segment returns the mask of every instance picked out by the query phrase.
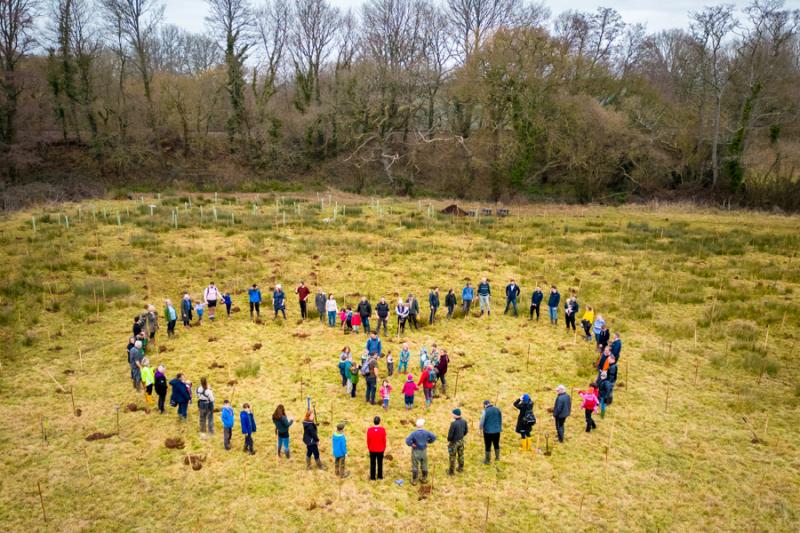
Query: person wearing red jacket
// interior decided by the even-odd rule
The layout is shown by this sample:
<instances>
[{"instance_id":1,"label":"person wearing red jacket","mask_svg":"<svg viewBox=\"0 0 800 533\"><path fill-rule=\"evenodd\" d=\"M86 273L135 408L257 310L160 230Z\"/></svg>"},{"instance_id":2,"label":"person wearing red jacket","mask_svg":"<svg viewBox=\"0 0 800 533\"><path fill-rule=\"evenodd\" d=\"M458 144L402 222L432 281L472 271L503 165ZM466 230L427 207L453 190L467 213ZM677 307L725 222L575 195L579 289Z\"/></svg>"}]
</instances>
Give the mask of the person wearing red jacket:
<instances>
[{"instance_id":1,"label":"person wearing red jacket","mask_svg":"<svg viewBox=\"0 0 800 533\"><path fill-rule=\"evenodd\" d=\"M418 385L422 386L425 397L426 408L430 408L433 396L433 392L436 382L437 377L436 372L432 364L428 364L421 376Z\"/></svg>"},{"instance_id":2,"label":"person wearing red jacket","mask_svg":"<svg viewBox=\"0 0 800 533\"><path fill-rule=\"evenodd\" d=\"M370 456L370 480L383 480L383 460L386 447L387 438L385 429L379 425L381 421L380 416L376 416L373 421L374 425L367 430L367 444Z\"/></svg>"}]
</instances>

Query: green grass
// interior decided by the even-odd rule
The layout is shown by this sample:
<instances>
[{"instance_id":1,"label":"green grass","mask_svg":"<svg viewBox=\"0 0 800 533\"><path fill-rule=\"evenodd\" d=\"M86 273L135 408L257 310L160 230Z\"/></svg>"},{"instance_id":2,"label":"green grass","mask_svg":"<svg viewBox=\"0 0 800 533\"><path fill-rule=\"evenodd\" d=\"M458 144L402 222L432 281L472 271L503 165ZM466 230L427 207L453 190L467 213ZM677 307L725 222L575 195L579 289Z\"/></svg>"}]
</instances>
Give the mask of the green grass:
<instances>
[{"instance_id":1,"label":"green grass","mask_svg":"<svg viewBox=\"0 0 800 533\"><path fill-rule=\"evenodd\" d=\"M0 492L0 516L8 530L162 530L172 524L218 530L354 530L367 524L393 531L520 531L601 529L619 531L795 531L800 519L799 373L797 359L800 276L798 218L781 215L660 207L513 206L511 217L446 218L436 212L450 202L436 202L428 217L428 201L361 198L341 193L305 194L272 184L255 185L267 194L162 194L162 199L111 200L49 206L0 218L3 274L0 280L0 396L6 416L0 442L3 483ZM389 301L413 291L427 317L427 291L434 285L459 292L466 278L475 283L484 275L492 281L494 313L488 318L457 315L397 338L393 327L383 345L397 356L403 340L412 346L411 370L416 377L418 348L436 342L452 354L449 397L436 399L430 412L402 410L401 376L390 377L394 392L388 413L363 403L363 379L353 401L338 387L337 355L346 344L358 355L366 339L322 326L316 318L300 324L292 290L297 281L335 293L340 306L355 305L360 294ZM144 408L144 398L132 391L124 350L133 316L152 303L161 312L166 297L178 304L184 291L197 298L210 279L232 294L238 313L166 336L164 323L149 359L166 366L169 378L182 371L196 384L206 375L221 407L223 399L252 404L258 424L255 457L242 455L237 421L232 452L223 451L220 432L209 440L198 437L196 404L191 406L189 424L179 424L171 408L168 415L125 410L130 402ZM553 404L555 386L585 387L594 377L590 344L560 327L526 320L532 286L577 290L582 307L592 305L623 338L624 346L614 403L594 434L583 433L577 394L565 444L553 446L554 427L545 409ZM299 420L291 429L293 459L276 461L271 413L279 402L297 419L302 416L309 395L320 418L321 449L328 472L306 472ZM403 441L419 415L439 438L430 451L434 487L430 496L409 485L409 452ZM504 413L503 460L483 467L481 439L477 426L482 400L496 398ZM364 433L374 415L382 415L390 437L385 482L370 485ZM246 288L257 281L266 295L277 282L289 290L288 320L272 321L269 302L264 303L261 324L249 321ZM457 405L470 423L464 474L447 478L446 430ZM534 440L542 452L550 441L552 455L519 452L512 401L526 391L535 399ZM352 476L341 483L332 476L331 429L346 420ZM520 318L502 315L501 289L512 276L523 286ZM184 464L185 453L207 455L199 472ZM89 433L115 433L119 405L120 437L86 442ZM168 436L184 438L186 449L168 451L163 442ZM42 523L38 481L50 523ZM73 415L71 390L81 417ZM178 209L177 230L170 213Z\"/></svg>"}]
</instances>

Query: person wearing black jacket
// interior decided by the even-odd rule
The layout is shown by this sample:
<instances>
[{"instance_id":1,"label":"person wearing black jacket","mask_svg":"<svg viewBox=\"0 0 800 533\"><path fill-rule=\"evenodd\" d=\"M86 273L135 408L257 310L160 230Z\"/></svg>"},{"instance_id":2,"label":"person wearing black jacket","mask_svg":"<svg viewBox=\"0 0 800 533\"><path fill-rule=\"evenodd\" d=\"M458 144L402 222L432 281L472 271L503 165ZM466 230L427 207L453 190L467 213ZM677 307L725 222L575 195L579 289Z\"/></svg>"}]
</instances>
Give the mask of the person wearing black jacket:
<instances>
[{"instance_id":1,"label":"person wearing black jacket","mask_svg":"<svg viewBox=\"0 0 800 533\"><path fill-rule=\"evenodd\" d=\"M456 296L453 290L454 289L450 289L447 294L445 300L445 305L448 310L447 317L448 319L452 317L454 309L457 304Z\"/></svg>"},{"instance_id":2,"label":"person wearing black jacket","mask_svg":"<svg viewBox=\"0 0 800 533\"><path fill-rule=\"evenodd\" d=\"M438 287L435 287L429 294L430 315L429 322L432 325L434 322L436 312L440 306L439 291Z\"/></svg>"},{"instance_id":3,"label":"person wearing black jacket","mask_svg":"<svg viewBox=\"0 0 800 533\"><path fill-rule=\"evenodd\" d=\"M540 287L538 285L532 294L529 319L532 320L535 311L536 317L537 322L540 316L540 307L543 300L543 293Z\"/></svg>"},{"instance_id":4,"label":"person wearing black jacket","mask_svg":"<svg viewBox=\"0 0 800 533\"><path fill-rule=\"evenodd\" d=\"M165 399L168 388L165 374L166 370L163 365L159 365L156 370L154 377L154 387L156 394L158 397L158 409L162 415L165 411Z\"/></svg>"},{"instance_id":5,"label":"person wearing black jacket","mask_svg":"<svg viewBox=\"0 0 800 533\"><path fill-rule=\"evenodd\" d=\"M514 315L515 317L518 316L517 303L517 299L521 292L519 287L512 278L505 290L506 294L507 304L503 314L508 313L509 307L513 307Z\"/></svg>"},{"instance_id":6,"label":"person wearing black jacket","mask_svg":"<svg viewBox=\"0 0 800 533\"><path fill-rule=\"evenodd\" d=\"M382 323L384 329L384 336L388 335L387 334L387 321L389 313L389 305L386 303L385 298L381 298L379 302L376 306L376 312L378 317L378 321L377 326L375 331L379 332Z\"/></svg>"},{"instance_id":7,"label":"person wearing black jacket","mask_svg":"<svg viewBox=\"0 0 800 533\"><path fill-rule=\"evenodd\" d=\"M610 337L610 332L607 328L605 324L601 325L601 330L598 336L598 343L600 347L601 352L605 350L609 343Z\"/></svg>"},{"instance_id":8,"label":"person wearing black jacket","mask_svg":"<svg viewBox=\"0 0 800 533\"><path fill-rule=\"evenodd\" d=\"M531 448L530 443L531 430L536 420L533 414L533 402L528 394L524 394L513 402L513 406L519 410L515 431L521 435L521 451L530 451Z\"/></svg>"},{"instance_id":9,"label":"person wearing black jacket","mask_svg":"<svg viewBox=\"0 0 800 533\"><path fill-rule=\"evenodd\" d=\"M316 465L319 470L324 470L325 468L320 459L318 444L319 443L318 430L313 411L307 411L304 418L303 425L303 441L307 448L306 457L307 470L312 470L311 461L312 454L314 457Z\"/></svg>"},{"instance_id":10,"label":"person wearing black jacket","mask_svg":"<svg viewBox=\"0 0 800 533\"><path fill-rule=\"evenodd\" d=\"M452 411L454 421L452 421L449 429L447 438L448 442L449 466L448 475L454 475L454 471L456 460L458 464L457 471L462 473L464 466L464 438L468 433L468 427L467 423L461 416L461 410L457 408Z\"/></svg>"},{"instance_id":11,"label":"person wearing black jacket","mask_svg":"<svg viewBox=\"0 0 800 533\"><path fill-rule=\"evenodd\" d=\"M556 389L557 395L552 412L555 422L559 442L563 443L564 439L565 425L566 418L571 414L571 398L566 392L566 387L563 385L559 385Z\"/></svg>"},{"instance_id":12,"label":"person wearing black jacket","mask_svg":"<svg viewBox=\"0 0 800 533\"><path fill-rule=\"evenodd\" d=\"M191 399L190 389L187 387L183 373L178 373L174 379L168 383L172 387L171 404L178 406L178 413L179 419L187 420L188 404Z\"/></svg>"},{"instance_id":13,"label":"person wearing black jacket","mask_svg":"<svg viewBox=\"0 0 800 533\"><path fill-rule=\"evenodd\" d=\"M370 324L369 319L372 313L372 307L370 303L365 296L362 296L361 300L357 306L356 310L360 317L363 325L363 330L365 334L369 334L371 330L370 329Z\"/></svg>"},{"instance_id":14,"label":"person wearing black jacket","mask_svg":"<svg viewBox=\"0 0 800 533\"><path fill-rule=\"evenodd\" d=\"M420 310L418 301L413 295L409 293L406 304L409 310L408 319L410 326L418 330L417 316L418 316Z\"/></svg>"}]
</instances>

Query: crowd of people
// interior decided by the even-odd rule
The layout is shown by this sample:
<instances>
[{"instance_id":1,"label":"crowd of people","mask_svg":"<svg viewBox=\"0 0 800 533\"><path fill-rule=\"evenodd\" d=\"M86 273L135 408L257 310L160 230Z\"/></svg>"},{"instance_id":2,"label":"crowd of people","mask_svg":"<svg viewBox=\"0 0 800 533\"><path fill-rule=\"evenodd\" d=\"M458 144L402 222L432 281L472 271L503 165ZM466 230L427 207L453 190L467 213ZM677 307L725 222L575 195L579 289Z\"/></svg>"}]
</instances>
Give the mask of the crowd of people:
<instances>
[{"instance_id":1,"label":"crowd of people","mask_svg":"<svg viewBox=\"0 0 800 533\"><path fill-rule=\"evenodd\" d=\"M408 342L402 344L396 360L391 350L384 350L379 328L386 334L390 307L382 297L375 306L376 328L370 328L374 310L367 297L363 295L356 306L339 308L333 294L318 290L314 302L320 321L331 327L339 326L347 334L365 333L367 337L359 358L348 345L341 349L337 361L343 395L356 399L359 380L365 380L365 402L375 406L378 395L382 409L389 412L395 361L402 384L403 409L413 411L416 392L423 391L425 411L430 410L434 399L447 395L447 377L450 358L447 350L432 343L419 349L419 379L409 369L412 355ZM126 350L134 389L143 394L148 408L156 402L159 413L166 413L166 394L171 390L169 406L175 408L180 420L188 419L188 406L196 399L202 439L214 434L215 395L205 376L196 389L182 372L168 381L165 365L152 368L147 354L156 346L160 315L152 304L134 319L131 336ZM603 418L612 401L622 343L619 333L611 337L604 318L588 305L579 319L585 340L597 349L596 378L583 389L576 389L586 421L585 432L596 430L595 413ZM224 304L226 316L231 316L233 302L230 293L221 291L211 282L198 302L194 302L188 293L182 297L179 313L169 299L165 300L163 315L169 337L174 336L178 315L186 327L199 325L207 311L208 320L215 320L217 307ZM484 464L500 460L500 436L503 430L502 410L489 400L484 400L479 426L484 442ZM427 447L437 440L437 436L425 428L425 418L418 418L415 430L406 437L405 444L411 448L412 484L428 481ZM465 442L469 427L459 408L454 408L447 438L450 475L463 471ZM387 444L387 433L376 415L366 437L370 461L370 480L383 479L383 457ZM523 394L512 403L517 412L515 431L520 437L520 451L532 451L531 434L536 420L533 401L529 394ZM312 469L312 458L319 469L326 469L320 457L318 425L315 411L309 403L302 422L307 468ZM484 277L474 290L469 281L461 291L461 312L468 317L476 295L481 316L491 317L491 285ZM559 384L552 409L547 408L553 418L558 441L565 441L565 423L571 412L572 400L566 387ZM272 417L279 456L290 458L290 429L294 423L282 404L276 407ZM398 334L404 332L407 324L413 330L419 329L420 305L412 293L398 301L395 311ZM346 477L347 438L344 423L338 423L331 439L336 476ZM248 403L244 403L238 413L244 452L255 455L254 437L256 422L254 412ZM225 398L218 416L223 428L223 448L230 451L236 417L233 405ZM575 291L564 300L563 311L567 330L577 333L576 323L580 308ZM518 302L523 292L513 279L505 287L505 314L518 315ZM547 302L549 321L554 326L558 325L561 296L556 286L550 286ZM286 293L278 283L272 291L273 318L286 317ZM262 295L257 283L248 288L250 318L256 321L260 318ZM296 288L301 319L309 320L308 303L312 291L302 282ZM531 294L528 320L538 320L545 293L537 286ZM436 323L440 290L435 286L428 295L429 325ZM453 319L458 302L454 290L449 289L445 297L446 319Z\"/></svg>"}]
</instances>

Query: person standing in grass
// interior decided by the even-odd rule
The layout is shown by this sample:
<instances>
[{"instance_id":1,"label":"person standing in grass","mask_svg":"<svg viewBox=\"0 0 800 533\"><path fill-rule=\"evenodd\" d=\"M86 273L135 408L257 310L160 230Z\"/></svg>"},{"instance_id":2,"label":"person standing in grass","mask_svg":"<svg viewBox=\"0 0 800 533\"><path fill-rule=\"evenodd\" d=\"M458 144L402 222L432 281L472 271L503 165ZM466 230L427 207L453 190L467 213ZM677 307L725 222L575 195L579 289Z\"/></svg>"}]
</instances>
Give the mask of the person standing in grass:
<instances>
[{"instance_id":1,"label":"person standing in grass","mask_svg":"<svg viewBox=\"0 0 800 533\"><path fill-rule=\"evenodd\" d=\"M373 420L373 426L367 430L367 443L370 459L370 481L383 480L383 461L387 443L387 437L385 429L380 426L381 420L379 416L375 416Z\"/></svg>"},{"instance_id":2,"label":"person standing in grass","mask_svg":"<svg viewBox=\"0 0 800 533\"><path fill-rule=\"evenodd\" d=\"M384 410L388 410L390 395L392 388L388 381L384 380L381 387L379 392L382 399L382 405Z\"/></svg>"},{"instance_id":3,"label":"person standing in grass","mask_svg":"<svg viewBox=\"0 0 800 533\"><path fill-rule=\"evenodd\" d=\"M189 327L191 322L192 318L193 307L191 299L188 293L183 296L181 303L181 316L184 327Z\"/></svg>"},{"instance_id":4,"label":"person standing in grass","mask_svg":"<svg viewBox=\"0 0 800 533\"><path fill-rule=\"evenodd\" d=\"M410 434L406 439L406 444L412 448L412 485L416 485L419 476L420 470L422 475L420 480L423 484L427 482L428 470L427 446L436 441L436 436L432 433L424 429L425 419L418 419L416 422L417 429Z\"/></svg>"},{"instance_id":5,"label":"person standing in grass","mask_svg":"<svg viewBox=\"0 0 800 533\"><path fill-rule=\"evenodd\" d=\"M318 313L319 318L320 322L324 323L326 315L326 303L327 299L325 293L319 288L315 298L315 306Z\"/></svg>"},{"instance_id":6,"label":"person standing in grass","mask_svg":"<svg viewBox=\"0 0 800 533\"><path fill-rule=\"evenodd\" d=\"M254 443L252 435L257 430L254 415L249 404L250 403L243 403L242 410L240 413L240 424L242 433L245 437L244 447L244 451L251 455L255 455L254 447Z\"/></svg>"},{"instance_id":7,"label":"person standing in grass","mask_svg":"<svg viewBox=\"0 0 800 533\"><path fill-rule=\"evenodd\" d=\"M248 296L251 321L254 317L254 310L255 312L256 318L260 318L260 304L262 300L262 295L260 289L257 284L254 283L248 290Z\"/></svg>"},{"instance_id":8,"label":"person standing in grass","mask_svg":"<svg viewBox=\"0 0 800 533\"><path fill-rule=\"evenodd\" d=\"M398 334L403 334L404 332L406 321L409 316L409 309L403 300L399 299L396 309L396 313L398 322Z\"/></svg>"},{"instance_id":9,"label":"person standing in grass","mask_svg":"<svg viewBox=\"0 0 800 533\"><path fill-rule=\"evenodd\" d=\"M230 400L224 399L220 417L223 428L223 442L225 450L230 450L231 446L232 431L234 424L234 410L229 401Z\"/></svg>"},{"instance_id":10,"label":"person standing in grass","mask_svg":"<svg viewBox=\"0 0 800 533\"><path fill-rule=\"evenodd\" d=\"M315 421L315 417L314 412L309 410L305 414L303 422L303 441L306 446L306 460L307 470L312 470L311 459L313 455L318 470L324 470L325 468L320 459L320 455L318 446L319 442L318 431L318 427Z\"/></svg>"},{"instance_id":11,"label":"person standing in grass","mask_svg":"<svg viewBox=\"0 0 800 533\"><path fill-rule=\"evenodd\" d=\"M375 331L379 333L380 331L381 325L383 325L384 331L384 336L388 335L387 334L387 323L389 312L389 306L385 299L386 298L381 298L379 302L376 306L376 313L378 317L378 321L377 326Z\"/></svg>"},{"instance_id":12,"label":"person standing in grass","mask_svg":"<svg viewBox=\"0 0 800 533\"><path fill-rule=\"evenodd\" d=\"M413 294L409 294L407 300L408 316L408 320L410 324L413 329L418 330L418 326L417 317L420 311L419 302Z\"/></svg>"},{"instance_id":13,"label":"person standing in grass","mask_svg":"<svg viewBox=\"0 0 800 533\"><path fill-rule=\"evenodd\" d=\"M481 316L483 316L484 312L490 317L490 300L491 290L490 286L486 277L484 277L478 285L477 290L479 301Z\"/></svg>"},{"instance_id":14,"label":"person standing in grass","mask_svg":"<svg viewBox=\"0 0 800 533\"><path fill-rule=\"evenodd\" d=\"M442 350L439 360L436 365L436 370L439 381L441 385L441 390L442 394L447 395L446 386L446 375L448 370L449 362L449 356L446 350Z\"/></svg>"},{"instance_id":15,"label":"person standing in grass","mask_svg":"<svg viewBox=\"0 0 800 533\"><path fill-rule=\"evenodd\" d=\"M452 287L448 292L445 298L445 305L448 311L447 316L448 319L452 318L457 302L456 296Z\"/></svg>"},{"instance_id":16,"label":"person standing in grass","mask_svg":"<svg viewBox=\"0 0 800 533\"><path fill-rule=\"evenodd\" d=\"M371 355L373 354L379 357L382 355L382 344L378 336L376 331L372 331L366 343L366 347L367 353Z\"/></svg>"},{"instance_id":17,"label":"person standing in grass","mask_svg":"<svg viewBox=\"0 0 800 533\"><path fill-rule=\"evenodd\" d=\"M372 311L372 307L366 296L362 296L356 310L359 316L364 329L364 334L369 334L371 330L370 329L370 319ZM380 326L379 323L378 330Z\"/></svg>"},{"instance_id":18,"label":"person standing in grass","mask_svg":"<svg viewBox=\"0 0 800 533\"><path fill-rule=\"evenodd\" d=\"M154 377L154 388L158 398L158 405L159 413L162 414L165 412L165 400L168 389L166 375L166 369L163 365L159 365L156 370Z\"/></svg>"},{"instance_id":19,"label":"person standing in grass","mask_svg":"<svg viewBox=\"0 0 800 533\"><path fill-rule=\"evenodd\" d=\"M536 316L536 320L538 321L540 317L540 307L543 300L543 293L540 286L536 286L532 294L530 310L529 320L532 320L535 312Z\"/></svg>"},{"instance_id":20,"label":"person standing in grass","mask_svg":"<svg viewBox=\"0 0 800 533\"><path fill-rule=\"evenodd\" d=\"M390 349L387 353L386 359L387 373L390 378L393 375L394 371L394 359L391 351Z\"/></svg>"},{"instance_id":21,"label":"person standing in grass","mask_svg":"<svg viewBox=\"0 0 800 533\"><path fill-rule=\"evenodd\" d=\"M596 383L592 382L589 386L589 390L579 390L578 394L582 399L582 403L581 408L585 411L586 427L585 432L588 433L597 428L592 416L596 410L599 401L597 396L598 392Z\"/></svg>"},{"instance_id":22,"label":"person standing in grass","mask_svg":"<svg viewBox=\"0 0 800 533\"><path fill-rule=\"evenodd\" d=\"M474 290L470 282L467 282L465 286L462 290L462 302L464 317L468 316L474 296Z\"/></svg>"},{"instance_id":23,"label":"person standing in grass","mask_svg":"<svg viewBox=\"0 0 800 533\"><path fill-rule=\"evenodd\" d=\"M370 355L366 363L366 371L365 375L366 389L366 402L375 405L375 398L377 390L377 356L373 354L374 355Z\"/></svg>"},{"instance_id":24,"label":"person standing in grass","mask_svg":"<svg viewBox=\"0 0 800 533\"><path fill-rule=\"evenodd\" d=\"M223 303L225 304L226 310L226 316L230 318L232 305L232 300L231 296L229 292L225 292L223 295Z\"/></svg>"},{"instance_id":25,"label":"person standing in grass","mask_svg":"<svg viewBox=\"0 0 800 533\"><path fill-rule=\"evenodd\" d=\"M287 416L283 405L279 403L272 417L276 430L278 441L277 450L279 458L281 454L281 449L284 449L286 458L290 459L290 451L289 447L290 443L289 438L289 429L293 423L293 419Z\"/></svg>"},{"instance_id":26,"label":"person standing in grass","mask_svg":"<svg viewBox=\"0 0 800 533\"><path fill-rule=\"evenodd\" d=\"M431 405L433 397L433 390L435 386L437 378L433 364L429 363L423 371L418 384L422 386L425 398L426 409L429 409Z\"/></svg>"},{"instance_id":27,"label":"person standing in grass","mask_svg":"<svg viewBox=\"0 0 800 533\"><path fill-rule=\"evenodd\" d=\"M220 292L214 283L215 282L211 282L204 292L204 301L208 308L209 316L210 321L214 321L215 317L215 310L218 302L221 298Z\"/></svg>"},{"instance_id":28,"label":"person standing in grass","mask_svg":"<svg viewBox=\"0 0 800 533\"><path fill-rule=\"evenodd\" d=\"M399 356L398 373L400 374L407 373L408 369L408 363L410 359L410 352L408 343L403 343Z\"/></svg>"},{"instance_id":29,"label":"person standing in grass","mask_svg":"<svg viewBox=\"0 0 800 533\"><path fill-rule=\"evenodd\" d=\"M347 384L347 371L350 362L351 365L351 354L349 346L345 346L341 351L339 360L338 367L342 381L342 387L345 387Z\"/></svg>"},{"instance_id":30,"label":"person standing in grass","mask_svg":"<svg viewBox=\"0 0 800 533\"><path fill-rule=\"evenodd\" d=\"M355 313L351 313L351 315L350 322L354 333L359 333L361 326L361 317L356 311Z\"/></svg>"},{"instance_id":31,"label":"person standing in grass","mask_svg":"<svg viewBox=\"0 0 800 533\"><path fill-rule=\"evenodd\" d=\"M468 432L468 427L467 422L463 420L461 411L458 407L452 410L453 420L450 425L447 438L448 442L449 468L447 473L451 476L455 474L456 460L457 462L457 471L462 473L464 466L464 439Z\"/></svg>"},{"instance_id":32,"label":"person standing in grass","mask_svg":"<svg viewBox=\"0 0 800 533\"><path fill-rule=\"evenodd\" d=\"M146 329L148 333L148 337L150 341L152 341L155 346L156 334L159 328L158 317L155 306L149 304L147 308L146 319Z\"/></svg>"},{"instance_id":33,"label":"person standing in grass","mask_svg":"<svg viewBox=\"0 0 800 533\"><path fill-rule=\"evenodd\" d=\"M576 298L574 296L567 299L564 305L565 313L565 319L566 329L568 330L572 328L573 332L576 331L576 316L579 310L579 305Z\"/></svg>"},{"instance_id":34,"label":"person standing in grass","mask_svg":"<svg viewBox=\"0 0 800 533\"><path fill-rule=\"evenodd\" d=\"M175 327L177 320L177 313L170 299L165 299L164 317L167 323L167 330L168 338L175 336Z\"/></svg>"},{"instance_id":35,"label":"person standing in grass","mask_svg":"<svg viewBox=\"0 0 800 533\"><path fill-rule=\"evenodd\" d=\"M608 346L610 339L610 332L607 328L606 324L604 322L601 326L599 335L598 336L598 345L601 351L605 350Z\"/></svg>"},{"instance_id":36,"label":"person standing in grass","mask_svg":"<svg viewBox=\"0 0 800 533\"><path fill-rule=\"evenodd\" d=\"M556 389L557 395L552 412L554 419L559 442L564 443L565 427L566 418L571 415L571 398L566 392L566 387L563 385L559 385Z\"/></svg>"},{"instance_id":37,"label":"person standing in grass","mask_svg":"<svg viewBox=\"0 0 800 533\"><path fill-rule=\"evenodd\" d=\"M141 340L136 340L133 347L129 351L128 359L130 367L132 383L134 388L137 392L141 391L142 374L141 374L142 362L144 358L143 348L143 344Z\"/></svg>"},{"instance_id":38,"label":"person standing in grass","mask_svg":"<svg viewBox=\"0 0 800 533\"><path fill-rule=\"evenodd\" d=\"M558 312L558 308L560 301L561 296L558 290L555 285L552 285L548 301L549 314L550 320L552 325L557 325Z\"/></svg>"},{"instance_id":39,"label":"person standing in grass","mask_svg":"<svg viewBox=\"0 0 800 533\"><path fill-rule=\"evenodd\" d=\"M514 315L516 318L518 316L517 301L521 291L518 285L516 284L514 279L511 279L505 290L507 303L504 312L505 315L508 311L510 306L511 308L512 306Z\"/></svg>"},{"instance_id":40,"label":"person standing in grass","mask_svg":"<svg viewBox=\"0 0 800 533\"><path fill-rule=\"evenodd\" d=\"M198 320L198 324L201 324L202 322L203 317L206 303L205 305L203 302L197 302L195 306L195 313L197 314Z\"/></svg>"},{"instance_id":41,"label":"person standing in grass","mask_svg":"<svg viewBox=\"0 0 800 533\"><path fill-rule=\"evenodd\" d=\"M421 346L419 356L420 368L420 372L424 371L429 362L429 356L426 346Z\"/></svg>"},{"instance_id":42,"label":"person standing in grass","mask_svg":"<svg viewBox=\"0 0 800 533\"><path fill-rule=\"evenodd\" d=\"M214 396L213 391L208 385L207 378L203 375L200 386L196 390L198 405L200 424L200 429L201 437L205 437L206 429L209 434L213 435L214 431L213 415L214 405Z\"/></svg>"},{"instance_id":43,"label":"person standing in grass","mask_svg":"<svg viewBox=\"0 0 800 533\"><path fill-rule=\"evenodd\" d=\"M345 424L341 422L337 424L336 432L332 435L332 450L335 462L335 472L337 477L344 478L348 477L350 475L346 470L347 442L344 433Z\"/></svg>"},{"instance_id":44,"label":"person standing in grass","mask_svg":"<svg viewBox=\"0 0 800 533\"><path fill-rule=\"evenodd\" d=\"M521 440L521 451L531 451L531 434L532 428L536 421L535 415L533 413L533 401L527 393L514 401L513 406L519 411L515 431L520 434Z\"/></svg>"},{"instance_id":45,"label":"person standing in grass","mask_svg":"<svg viewBox=\"0 0 800 533\"><path fill-rule=\"evenodd\" d=\"M491 404L488 399L483 402L484 409L479 422L479 427L484 437L485 453L484 464L490 464L491 454L491 449L494 448L495 456L495 461L499 461L500 457L500 437L502 430L502 414L499 408Z\"/></svg>"},{"instance_id":46,"label":"person standing in grass","mask_svg":"<svg viewBox=\"0 0 800 533\"><path fill-rule=\"evenodd\" d=\"M169 382L172 390L170 403L177 406L177 412L180 420L186 420L188 413L188 404L191 399L190 391L187 389L185 377L183 373L178 373L174 379Z\"/></svg>"},{"instance_id":47,"label":"person standing in grass","mask_svg":"<svg viewBox=\"0 0 800 533\"><path fill-rule=\"evenodd\" d=\"M153 370L150 366L149 358L144 357L142 361L141 375L145 390L145 401L148 406L152 405L152 396L155 378Z\"/></svg>"},{"instance_id":48,"label":"person standing in grass","mask_svg":"<svg viewBox=\"0 0 800 533\"><path fill-rule=\"evenodd\" d=\"M593 308L591 306L587 306L584 312L582 317L581 322L584 332L586 342L591 341L592 337L592 327L594 322L595 316Z\"/></svg>"},{"instance_id":49,"label":"person standing in grass","mask_svg":"<svg viewBox=\"0 0 800 533\"><path fill-rule=\"evenodd\" d=\"M282 315L284 320L286 319L285 302L285 294L282 288L281 284L276 284L275 288L273 292L273 301L274 315L273 319L277 319L279 311Z\"/></svg>"},{"instance_id":50,"label":"person standing in grass","mask_svg":"<svg viewBox=\"0 0 800 533\"><path fill-rule=\"evenodd\" d=\"M334 297L333 293L329 293L327 298L325 307L327 314L329 327L335 327L336 317L338 309L337 303Z\"/></svg>"},{"instance_id":51,"label":"person standing in grass","mask_svg":"<svg viewBox=\"0 0 800 533\"><path fill-rule=\"evenodd\" d=\"M600 337L602 330L606 323L602 315L597 314L595 320L594 320L592 329L594 336L596 345L600 345Z\"/></svg>"},{"instance_id":52,"label":"person standing in grass","mask_svg":"<svg viewBox=\"0 0 800 533\"><path fill-rule=\"evenodd\" d=\"M439 292L438 287L435 287L429 294L429 300L430 312L429 323L431 326L434 322L436 313L440 305Z\"/></svg>"},{"instance_id":53,"label":"person standing in grass","mask_svg":"<svg viewBox=\"0 0 800 533\"><path fill-rule=\"evenodd\" d=\"M301 315L301 319L304 320L308 318L307 301L310 295L310 291L305 285L303 280L301 280L299 286L295 290L295 292L298 296Z\"/></svg>"},{"instance_id":54,"label":"person standing in grass","mask_svg":"<svg viewBox=\"0 0 800 533\"><path fill-rule=\"evenodd\" d=\"M622 342L619 333L614 333L613 337L614 339L610 346L610 350L616 361L619 361L622 347Z\"/></svg>"},{"instance_id":55,"label":"person standing in grass","mask_svg":"<svg viewBox=\"0 0 800 533\"><path fill-rule=\"evenodd\" d=\"M412 374L407 374L407 380L404 385L402 391L403 389L404 401L406 410L409 410L413 408L415 392L419 389L415 382Z\"/></svg>"},{"instance_id":56,"label":"person standing in grass","mask_svg":"<svg viewBox=\"0 0 800 533\"><path fill-rule=\"evenodd\" d=\"M352 363L347 367L348 378L351 398L355 398L357 391L357 385L360 378L360 367L354 363L350 362Z\"/></svg>"}]
</instances>

